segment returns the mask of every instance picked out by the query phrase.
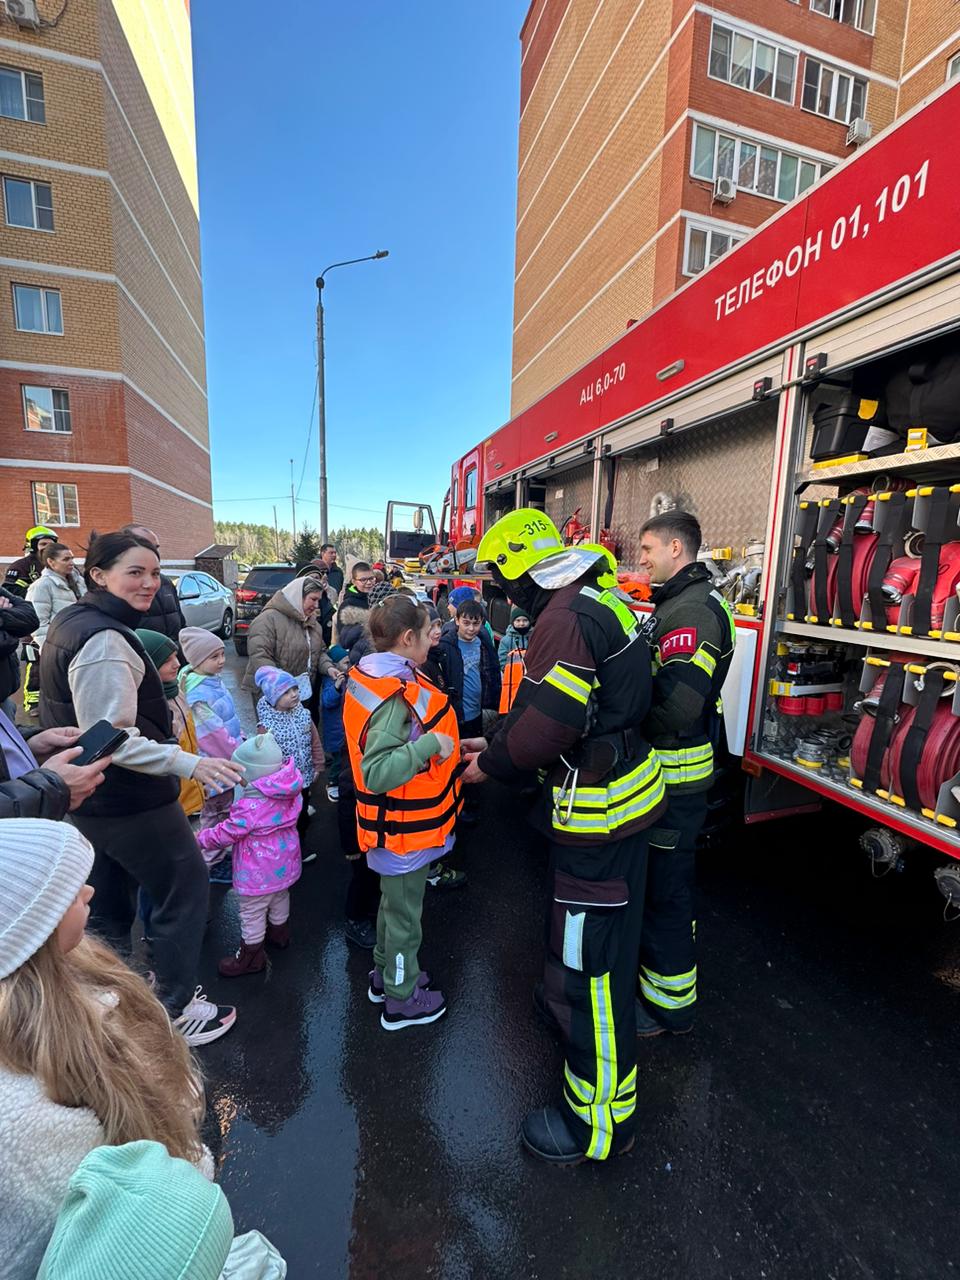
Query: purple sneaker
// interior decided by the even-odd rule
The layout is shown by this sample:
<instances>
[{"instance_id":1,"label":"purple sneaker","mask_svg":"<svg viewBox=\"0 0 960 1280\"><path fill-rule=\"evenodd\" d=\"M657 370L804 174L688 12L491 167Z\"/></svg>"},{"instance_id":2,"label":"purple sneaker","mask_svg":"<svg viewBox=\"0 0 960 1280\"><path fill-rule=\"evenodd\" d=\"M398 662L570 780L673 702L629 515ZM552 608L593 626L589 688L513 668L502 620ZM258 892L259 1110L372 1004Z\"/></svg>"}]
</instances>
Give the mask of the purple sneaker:
<instances>
[{"instance_id":1,"label":"purple sneaker","mask_svg":"<svg viewBox=\"0 0 960 1280\"><path fill-rule=\"evenodd\" d=\"M385 1003L386 995L382 971L374 967L369 974L368 998L371 1003L380 1004ZM417 988L427 988L430 984L430 976L426 971L420 970L416 984Z\"/></svg>"},{"instance_id":2,"label":"purple sneaker","mask_svg":"<svg viewBox=\"0 0 960 1280\"><path fill-rule=\"evenodd\" d=\"M417 986L406 1000L397 1000L387 995L380 1020L384 1030L392 1031L414 1025L434 1022L446 1013L446 1004L442 992Z\"/></svg>"}]
</instances>

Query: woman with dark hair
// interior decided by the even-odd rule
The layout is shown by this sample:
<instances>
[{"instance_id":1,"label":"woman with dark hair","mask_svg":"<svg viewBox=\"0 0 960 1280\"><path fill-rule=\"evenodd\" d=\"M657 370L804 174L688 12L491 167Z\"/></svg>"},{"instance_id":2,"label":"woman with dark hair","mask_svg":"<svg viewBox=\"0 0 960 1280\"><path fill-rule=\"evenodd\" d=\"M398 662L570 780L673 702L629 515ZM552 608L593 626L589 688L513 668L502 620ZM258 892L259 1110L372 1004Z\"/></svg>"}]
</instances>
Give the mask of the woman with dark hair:
<instances>
[{"instance_id":1,"label":"woman with dark hair","mask_svg":"<svg viewBox=\"0 0 960 1280\"><path fill-rule=\"evenodd\" d=\"M97 891L92 913L97 927L121 950L128 951L135 910L135 886L141 886L154 902L151 927L158 994L189 1045L205 1044L224 1034L235 1021L235 1009L210 1003L195 984L208 903L209 878L197 843L178 799L180 778L193 778L215 793L225 791L241 780L241 772L230 760L204 759L182 750L173 737L170 713L161 680L134 630L149 611L160 583L159 559L152 545L129 533L95 534L87 551L84 575L87 593L52 619L41 654L42 720L44 727L76 725L85 730L104 718L129 736L114 752L102 786L72 814L72 820L97 850L91 881Z\"/></svg>"}]
</instances>

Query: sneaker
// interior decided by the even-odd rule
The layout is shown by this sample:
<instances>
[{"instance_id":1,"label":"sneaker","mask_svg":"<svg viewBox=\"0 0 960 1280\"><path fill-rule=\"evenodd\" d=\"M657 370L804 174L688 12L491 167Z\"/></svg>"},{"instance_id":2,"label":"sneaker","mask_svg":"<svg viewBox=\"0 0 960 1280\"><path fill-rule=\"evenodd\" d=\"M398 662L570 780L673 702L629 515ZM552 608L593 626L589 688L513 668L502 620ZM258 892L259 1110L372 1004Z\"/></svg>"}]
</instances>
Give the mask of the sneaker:
<instances>
[{"instance_id":1,"label":"sneaker","mask_svg":"<svg viewBox=\"0 0 960 1280\"><path fill-rule=\"evenodd\" d=\"M436 889L457 889L465 886L468 880L465 873L446 866L441 861L432 866L429 872L426 883Z\"/></svg>"},{"instance_id":2,"label":"sneaker","mask_svg":"<svg viewBox=\"0 0 960 1280\"><path fill-rule=\"evenodd\" d=\"M219 1039L234 1025L236 1018L236 1009L231 1006L219 1006L209 1001L199 985L195 990L194 997L184 1008L180 1016L174 1020L173 1025L183 1036L187 1044L192 1047L203 1045Z\"/></svg>"},{"instance_id":3,"label":"sneaker","mask_svg":"<svg viewBox=\"0 0 960 1280\"><path fill-rule=\"evenodd\" d=\"M382 970L375 967L369 974L368 998L371 1003L380 1004L385 1003L386 995ZM417 988L425 988L429 987L431 979L426 971L421 970L418 976L416 984Z\"/></svg>"},{"instance_id":4,"label":"sneaker","mask_svg":"<svg viewBox=\"0 0 960 1280\"><path fill-rule=\"evenodd\" d=\"M372 950L376 943L376 927L368 920L354 920L346 919L344 927L344 933L347 941L360 948Z\"/></svg>"},{"instance_id":5,"label":"sneaker","mask_svg":"<svg viewBox=\"0 0 960 1280\"><path fill-rule=\"evenodd\" d=\"M337 802L339 799L339 787L336 785L327 785L326 790L327 799L332 802Z\"/></svg>"},{"instance_id":6,"label":"sneaker","mask_svg":"<svg viewBox=\"0 0 960 1280\"><path fill-rule=\"evenodd\" d=\"M434 1022L446 1013L446 1004L442 992L422 987L416 987L407 999L401 1000L386 996L380 1020L382 1028L388 1031L398 1030L409 1026Z\"/></svg>"}]
</instances>

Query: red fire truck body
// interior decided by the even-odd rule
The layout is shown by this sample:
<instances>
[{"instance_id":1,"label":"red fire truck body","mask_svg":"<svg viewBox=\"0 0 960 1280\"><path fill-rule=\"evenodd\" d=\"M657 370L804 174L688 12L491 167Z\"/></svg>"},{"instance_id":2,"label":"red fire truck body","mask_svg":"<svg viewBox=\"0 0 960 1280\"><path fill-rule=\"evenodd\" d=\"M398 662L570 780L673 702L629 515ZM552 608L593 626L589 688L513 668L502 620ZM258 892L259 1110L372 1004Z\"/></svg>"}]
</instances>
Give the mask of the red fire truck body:
<instances>
[{"instance_id":1,"label":"red fire truck body","mask_svg":"<svg viewBox=\"0 0 960 1280\"><path fill-rule=\"evenodd\" d=\"M872 677L893 661L917 668L907 679L922 686L926 666L960 661L960 624L918 636L907 626L840 625L837 617L813 619L808 600L796 601L795 554L802 554L802 511L836 502L857 487L890 484L919 494L960 481L960 443L935 444L882 457L842 457L825 466L809 460L813 413L818 401L882 379L890 360L960 331L960 85L947 87L903 118L532 405L452 464L449 541L474 541L499 515L518 506L541 506L559 523L578 510L594 541L605 531L617 546L622 567L635 565L639 528L650 513L675 506L695 511L711 548L764 548L762 581L751 605L738 605L739 655L723 693L728 743L751 776L747 807L758 813L808 808L828 796L927 846L960 859L959 805L945 779L936 803L911 810L890 784L867 789L851 768L849 742ZM789 674L791 656L803 665L803 646L836 669L843 697L812 694L808 716L791 713L802 740L797 749L785 709L800 686ZM802 738L818 727L835 739L827 760L805 759ZM776 795L778 779L800 784Z\"/></svg>"}]
</instances>

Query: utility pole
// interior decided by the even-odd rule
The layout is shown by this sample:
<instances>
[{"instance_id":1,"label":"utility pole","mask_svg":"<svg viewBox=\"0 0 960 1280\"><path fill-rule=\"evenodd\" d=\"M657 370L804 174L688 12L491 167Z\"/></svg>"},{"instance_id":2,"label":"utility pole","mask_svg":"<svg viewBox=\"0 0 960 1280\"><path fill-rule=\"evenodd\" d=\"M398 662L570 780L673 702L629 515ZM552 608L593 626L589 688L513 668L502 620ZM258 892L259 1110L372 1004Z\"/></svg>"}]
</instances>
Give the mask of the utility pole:
<instances>
[{"instance_id":1,"label":"utility pole","mask_svg":"<svg viewBox=\"0 0 960 1280\"><path fill-rule=\"evenodd\" d=\"M324 373L324 321L323 300L324 276L332 269L361 262L379 260L389 256L389 250L379 250L372 255L331 264L316 279L318 298L316 321L317 339L318 432L319 444L319 496L320 500L319 517L319 534L321 543L328 541L328 504L326 450L325 390Z\"/></svg>"},{"instance_id":2,"label":"utility pole","mask_svg":"<svg viewBox=\"0 0 960 1280\"><path fill-rule=\"evenodd\" d=\"M275 536L275 546L276 558L279 563L280 557L280 549L278 525L276 505L274 503L273 509Z\"/></svg>"},{"instance_id":3,"label":"utility pole","mask_svg":"<svg viewBox=\"0 0 960 1280\"><path fill-rule=\"evenodd\" d=\"M293 474L294 461L291 457L290 461L291 473L291 496L292 526L293 540L295 544L297 540L296 512L295 505L295 490Z\"/></svg>"}]
</instances>

